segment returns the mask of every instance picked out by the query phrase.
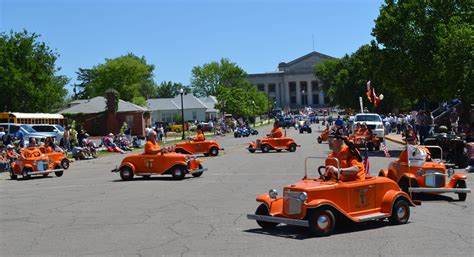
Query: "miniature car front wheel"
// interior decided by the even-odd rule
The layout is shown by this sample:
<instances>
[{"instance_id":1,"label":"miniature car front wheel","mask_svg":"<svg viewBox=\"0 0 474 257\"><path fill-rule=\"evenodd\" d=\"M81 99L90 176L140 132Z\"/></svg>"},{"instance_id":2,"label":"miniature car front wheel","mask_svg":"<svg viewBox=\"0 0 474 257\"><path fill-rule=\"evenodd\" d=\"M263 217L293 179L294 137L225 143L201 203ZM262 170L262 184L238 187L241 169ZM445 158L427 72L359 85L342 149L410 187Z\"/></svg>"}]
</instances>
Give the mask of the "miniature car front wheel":
<instances>
[{"instance_id":1,"label":"miniature car front wheel","mask_svg":"<svg viewBox=\"0 0 474 257\"><path fill-rule=\"evenodd\" d=\"M404 224L407 223L410 216L410 212L409 205L407 201L403 199L398 199L395 203L393 207L391 216L389 218L390 223L394 225Z\"/></svg>"},{"instance_id":2,"label":"miniature car front wheel","mask_svg":"<svg viewBox=\"0 0 474 257\"><path fill-rule=\"evenodd\" d=\"M248 147L248 151L251 153L254 153L256 151L255 147L254 149L251 145Z\"/></svg>"},{"instance_id":3,"label":"miniature car front wheel","mask_svg":"<svg viewBox=\"0 0 474 257\"><path fill-rule=\"evenodd\" d=\"M133 178L134 174L131 168L127 166L122 166L120 169L120 177L125 181L131 180Z\"/></svg>"},{"instance_id":4,"label":"miniature car front wheel","mask_svg":"<svg viewBox=\"0 0 474 257\"><path fill-rule=\"evenodd\" d=\"M55 171L55 175L58 177L61 177L63 175L63 171L58 171L56 173ZM56 164L55 169L61 169L61 166L57 165ZM47 173L46 176L48 175Z\"/></svg>"},{"instance_id":5,"label":"miniature car front wheel","mask_svg":"<svg viewBox=\"0 0 474 257\"><path fill-rule=\"evenodd\" d=\"M202 172L199 172L195 173L191 173L193 177L199 177L204 173ZM200 163L199 165L199 169L203 169L203 167Z\"/></svg>"},{"instance_id":6,"label":"miniature car front wheel","mask_svg":"<svg viewBox=\"0 0 474 257\"><path fill-rule=\"evenodd\" d=\"M273 229L279 224L277 223L262 221L257 220L257 223L261 228L266 229ZM262 203L257 209L255 213L256 215L269 216L269 212L268 207L264 204Z\"/></svg>"},{"instance_id":7,"label":"miniature car front wheel","mask_svg":"<svg viewBox=\"0 0 474 257\"><path fill-rule=\"evenodd\" d=\"M27 180L31 178L31 175L28 174L28 172L32 172L32 169L30 168L24 168L22 175L23 179Z\"/></svg>"},{"instance_id":8,"label":"miniature car front wheel","mask_svg":"<svg viewBox=\"0 0 474 257\"><path fill-rule=\"evenodd\" d=\"M291 143L293 144L289 144L291 145L289 146L288 151L293 152L297 151L296 150L297 145L295 143Z\"/></svg>"},{"instance_id":9,"label":"miniature car front wheel","mask_svg":"<svg viewBox=\"0 0 474 257\"><path fill-rule=\"evenodd\" d=\"M455 188L466 188L466 181L464 180L460 180L456 182ZM467 193L458 193L458 197L459 201L465 201L467 197Z\"/></svg>"},{"instance_id":10,"label":"miniature car front wheel","mask_svg":"<svg viewBox=\"0 0 474 257\"><path fill-rule=\"evenodd\" d=\"M327 236L331 235L336 223L335 217L332 211L326 208L318 208L310 213L308 219L311 232L317 236Z\"/></svg>"},{"instance_id":11,"label":"miniature car front wheel","mask_svg":"<svg viewBox=\"0 0 474 257\"><path fill-rule=\"evenodd\" d=\"M322 143L322 139L323 138L319 137L318 136L317 141L320 145Z\"/></svg>"},{"instance_id":12,"label":"miniature car front wheel","mask_svg":"<svg viewBox=\"0 0 474 257\"><path fill-rule=\"evenodd\" d=\"M173 169L171 174L172 174L173 179L177 180L181 180L184 179L186 173L184 168L181 166L175 166Z\"/></svg>"},{"instance_id":13,"label":"miniature car front wheel","mask_svg":"<svg viewBox=\"0 0 474 257\"><path fill-rule=\"evenodd\" d=\"M70 163L68 159L66 158L65 158L61 160L61 165L63 169L68 169L70 165Z\"/></svg>"},{"instance_id":14,"label":"miniature car front wheel","mask_svg":"<svg viewBox=\"0 0 474 257\"><path fill-rule=\"evenodd\" d=\"M300 129L299 132L301 134L303 134L304 130L303 132L303 129Z\"/></svg>"},{"instance_id":15,"label":"miniature car front wheel","mask_svg":"<svg viewBox=\"0 0 474 257\"><path fill-rule=\"evenodd\" d=\"M218 148L214 146L214 147L211 148L209 154L211 156L217 156L219 152L219 149Z\"/></svg>"},{"instance_id":16,"label":"miniature car front wheel","mask_svg":"<svg viewBox=\"0 0 474 257\"><path fill-rule=\"evenodd\" d=\"M312 133L312 129L310 127L308 130L308 133Z\"/></svg>"},{"instance_id":17,"label":"miniature car front wheel","mask_svg":"<svg viewBox=\"0 0 474 257\"><path fill-rule=\"evenodd\" d=\"M263 153L268 153L270 150L270 146L266 144L265 144L261 146L261 149Z\"/></svg>"}]
</instances>

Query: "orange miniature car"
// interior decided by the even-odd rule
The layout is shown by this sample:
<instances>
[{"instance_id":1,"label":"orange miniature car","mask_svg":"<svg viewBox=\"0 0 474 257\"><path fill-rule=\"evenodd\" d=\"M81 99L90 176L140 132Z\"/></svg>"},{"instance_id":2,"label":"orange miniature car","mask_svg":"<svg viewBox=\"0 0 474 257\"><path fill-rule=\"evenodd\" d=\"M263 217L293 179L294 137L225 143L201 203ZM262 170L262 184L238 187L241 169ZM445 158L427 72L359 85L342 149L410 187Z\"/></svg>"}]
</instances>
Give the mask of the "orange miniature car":
<instances>
[{"instance_id":1,"label":"orange miniature car","mask_svg":"<svg viewBox=\"0 0 474 257\"><path fill-rule=\"evenodd\" d=\"M178 153L160 153L156 154L135 154L127 156L123 159L119 168L112 170L112 172L120 172L121 180L129 180L133 179L134 175L141 176L148 179L151 175L172 175L173 178L177 180L183 180L186 174L190 174L194 177L199 177L208 168L203 168L201 164L202 161L190 156Z\"/></svg>"},{"instance_id":2,"label":"orange miniature car","mask_svg":"<svg viewBox=\"0 0 474 257\"><path fill-rule=\"evenodd\" d=\"M20 175L25 179L31 178L31 175L39 175L48 176L49 174L54 172L57 177L62 177L64 169L61 166L60 162L53 162L47 155L42 153L39 148L28 148L23 150L24 151L23 156L19 157L12 165L10 172L10 176L12 180L17 179L17 176Z\"/></svg>"},{"instance_id":3,"label":"orange miniature car","mask_svg":"<svg viewBox=\"0 0 474 257\"><path fill-rule=\"evenodd\" d=\"M217 156L219 152L219 150L224 150L217 142L212 140L198 141L191 141L193 140L185 142L177 143L174 148L174 151L178 153L189 154L203 154L206 156Z\"/></svg>"},{"instance_id":4,"label":"orange miniature car","mask_svg":"<svg viewBox=\"0 0 474 257\"><path fill-rule=\"evenodd\" d=\"M271 189L268 193L257 196L256 201L261 203L254 214L248 214L246 218L256 220L258 225L265 229L272 229L280 223L307 227L317 236L327 236L331 234L336 224L343 221L362 222L373 220L379 220L387 218L393 224L406 224L410 215L410 206L415 206L408 194L400 190L397 184L389 179L381 177L366 177L364 181L343 182L338 180L339 173L335 178L323 174L325 166L318 167L320 178L308 178L306 170L308 159L318 159L323 161L327 158L315 157L308 157L305 161L305 175L301 181L285 186L283 190L283 196L278 196L277 190ZM339 161L334 158L330 158L336 162L338 167Z\"/></svg>"},{"instance_id":5,"label":"orange miniature car","mask_svg":"<svg viewBox=\"0 0 474 257\"><path fill-rule=\"evenodd\" d=\"M379 138L375 135L370 136L361 134L352 134L349 136L349 140L352 141L357 148L365 148L365 147L367 143L367 147L368 151L372 151L374 150L379 151L380 149L381 139Z\"/></svg>"},{"instance_id":6,"label":"orange miniature car","mask_svg":"<svg viewBox=\"0 0 474 257\"><path fill-rule=\"evenodd\" d=\"M268 137L264 137L266 138L258 139L254 142L251 142L248 148L247 148L250 153L254 153L257 149L262 151L262 153L266 153L270 151L271 150L276 150L278 153L282 150L286 150L290 152L294 152L296 151L296 147L300 147L300 145L297 145L293 139L288 137L274 138Z\"/></svg>"},{"instance_id":7,"label":"orange miniature car","mask_svg":"<svg viewBox=\"0 0 474 257\"><path fill-rule=\"evenodd\" d=\"M329 134L330 130L329 129L325 129L320 135L321 136L318 136L317 141L320 145L323 141L327 141L328 139Z\"/></svg>"},{"instance_id":8,"label":"orange miniature car","mask_svg":"<svg viewBox=\"0 0 474 257\"><path fill-rule=\"evenodd\" d=\"M383 169L379 172L379 176L390 178L397 183L404 192L441 194L442 193L457 193L460 201L465 201L467 196L471 191L469 188L466 188L466 182L467 176L464 174L455 174L455 170L451 168L447 169L445 164L441 160L427 161L421 166L409 165L409 163L397 160L390 163L388 169ZM442 148L438 146L423 146L429 149L437 149L442 157ZM451 178L448 182L447 177Z\"/></svg>"},{"instance_id":9,"label":"orange miniature car","mask_svg":"<svg viewBox=\"0 0 474 257\"><path fill-rule=\"evenodd\" d=\"M57 152L51 152L53 153L48 153L44 154L46 155L51 159L53 163L58 164L65 170L69 168L70 164L70 162L68 158L66 153Z\"/></svg>"}]
</instances>

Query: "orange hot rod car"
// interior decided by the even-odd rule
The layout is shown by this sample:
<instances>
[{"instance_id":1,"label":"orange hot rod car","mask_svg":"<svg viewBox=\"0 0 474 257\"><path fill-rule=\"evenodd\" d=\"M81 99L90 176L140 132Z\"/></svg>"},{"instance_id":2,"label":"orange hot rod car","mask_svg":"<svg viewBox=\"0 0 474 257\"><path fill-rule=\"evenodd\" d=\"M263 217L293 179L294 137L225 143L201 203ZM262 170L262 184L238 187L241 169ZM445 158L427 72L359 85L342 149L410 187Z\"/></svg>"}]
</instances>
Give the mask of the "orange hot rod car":
<instances>
[{"instance_id":1,"label":"orange hot rod car","mask_svg":"<svg viewBox=\"0 0 474 257\"><path fill-rule=\"evenodd\" d=\"M339 173L336 177L325 175L325 166L320 166L318 170L321 178L307 178L306 168L308 159L317 159L322 160L326 158L316 157L308 157L305 161L305 176L301 181L284 187L282 196L278 196L277 190L272 189L266 194L259 195L256 200L261 203L254 214L247 214L248 219L256 220L258 225L265 229L274 229L279 223L308 227L312 233L318 236L326 236L331 234L337 223L350 221L355 222L363 222L371 220L381 220L387 218L393 224L406 224L410 215L410 206L415 206L408 194L400 190L397 184L389 179L381 177L366 177L364 181L343 182L338 180ZM338 167L339 161L334 158L328 158L336 162Z\"/></svg>"},{"instance_id":2,"label":"orange hot rod car","mask_svg":"<svg viewBox=\"0 0 474 257\"><path fill-rule=\"evenodd\" d=\"M189 154L203 154L206 156L217 156L219 152L219 150L224 150L217 142L212 140L198 141L194 141L190 140L190 141L178 143L174 146L174 151L178 153Z\"/></svg>"},{"instance_id":3,"label":"orange hot rod car","mask_svg":"<svg viewBox=\"0 0 474 257\"><path fill-rule=\"evenodd\" d=\"M65 170L69 168L70 164L70 162L68 158L67 157L67 153L55 152L46 153L43 148L40 147L40 151L46 155L53 163L58 164Z\"/></svg>"},{"instance_id":4,"label":"orange hot rod car","mask_svg":"<svg viewBox=\"0 0 474 257\"><path fill-rule=\"evenodd\" d=\"M381 139L379 138L375 135L353 134L349 136L349 140L352 141L357 148L365 148L366 144L367 146L368 151L373 151L374 149L379 152L381 143Z\"/></svg>"},{"instance_id":5,"label":"orange hot rod car","mask_svg":"<svg viewBox=\"0 0 474 257\"><path fill-rule=\"evenodd\" d=\"M254 153L257 149L262 151L262 153L266 153L270 151L271 150L277 150L275 151L279 152L282 150L286 150L290 152L295 152L297 147L302 147L299 145L297 145L293 139L288 137L274 138L268 137L264 137L266 138L258 139L254 142L251 142L248 148L247 148L250 153Z\"/></svg>"},{"instance_id":6,"label":"orange hot rod car","mask_svg":"<svg viewBox=\"0 0 474 257\"><path fill-rule=\"evenodd\" d=\"M326 128L320 135L321 136L318 136L317 141L320 145L323 141L327 141L328 139L329 134L330 132L329 128Z\"/></svg>"},{"instance_id":7,"label":"orange hot rod car","mask_svg":"<svg viewBox=\"0 0 474 257\"><path fill-rule=\"evenodd\" d=\"M441 194L442 193L458 193L459 201L466 201L467 193L471 192L470 188L466 188L466 182L467 176L464 174L455 174L454 169L450 168L448 169L441 159L428 161L423 161L423 165L412 165L399 159L390 163L388 169L383 169L379 172L379 176L390 178L397 183L404 192ZM442 148L438 146L423 146L426 148L434 150L435 148L443 157ZM452 178L448 181L448 177Z\"/></svg>"},{"instance_id":8,"label":"orange hot rod car","mask_svg":"<svg viewBox=\"0 0 474 257\"><path fill-rule=\"evenodd\" d=\"M111 172L119 172L122 180L131 180L135 175L145 177L143 178L148 178L152 175L171 175L174 179L179 180L184 179L186 174L190 174L194 177L199 177L208 169L201 166L202 161L194 157L178 153L162 153L155 154L135 154L125 157L122 161L120 166Z\"/></svg>"},{"instance_id":9,"label":"orange hot rod car","mask_svg":"<svg viewBox=\"0 0 474 257\"><path fill-rule=\"evenodd\" d=\"M52 161L49 157L41 152L40 149L31 147L23 150L22 154L12 165L10 172L10 176L12 180L16 179L20 175L25 179L29 179L33 175L39 175L48 176L49 174L54 172L57 177L62 177L64 169L61 166L60 162L56 162Z\"/></svg>"}]
</instances>

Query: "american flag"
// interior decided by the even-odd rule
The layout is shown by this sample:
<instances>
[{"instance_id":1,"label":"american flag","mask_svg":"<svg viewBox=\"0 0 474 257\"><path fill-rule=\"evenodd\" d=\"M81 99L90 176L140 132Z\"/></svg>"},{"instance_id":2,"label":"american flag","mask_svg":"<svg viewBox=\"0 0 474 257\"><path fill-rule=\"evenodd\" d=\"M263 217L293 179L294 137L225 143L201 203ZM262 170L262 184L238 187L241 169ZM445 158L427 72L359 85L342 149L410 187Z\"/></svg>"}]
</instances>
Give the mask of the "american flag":
<instances>
[{"instance_id":1,"label":"american flag","mask_svg":"<svg viewBox=\"0 0 474 257\"><path fill-rule=\"evenodd\" d=\"M391 157L389 153L388 149L385 143L383 141L381 144L383 151L385 155L385 157Z\"/></svg>"},{"instance_id":2,"label":"american flag","mask_svg":"<svg viewBox=\"0 0 474 257\"><path fill-rule=\"evenodd\" d=\"M370 175L370 164L369 159L367 145L365 148L364 154L364 158L363 162L366 173L366 175Z\"/></svg>"}]
</instances>

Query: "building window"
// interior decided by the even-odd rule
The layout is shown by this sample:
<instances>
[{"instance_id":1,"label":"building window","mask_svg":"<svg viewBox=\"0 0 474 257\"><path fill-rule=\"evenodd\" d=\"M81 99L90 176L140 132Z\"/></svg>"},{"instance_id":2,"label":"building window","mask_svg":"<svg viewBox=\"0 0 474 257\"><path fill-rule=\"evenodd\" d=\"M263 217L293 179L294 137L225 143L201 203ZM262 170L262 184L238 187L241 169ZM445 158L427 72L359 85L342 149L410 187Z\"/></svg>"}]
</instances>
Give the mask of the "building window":
<instances>
[{"instance_id":1,"label":"building window","mask_svg":"<svg viewBox=\"0 0 474 257\"><path fill-rule=\"evenodd\" d=\"M264 91L265 89L264 84L257 84L257 87L259 91Z\"/></svg>"},{"instance_id":2,"label":"building window","mask_svg":"<svg viewBox=\"0 0 474 257\"><path fill-rule=\"evenodd\" d=\"M296 93L296 82L289 82L289 89L290 93Z\"/></svg>"},{"instance_id":3,"label":"building window","mask_svg":"<svg viewBox=\"0 0 474 257\"><path fill-rule=\"evenodd\" d=\"M313 92L318 91L319 91L319 82L315 80L313 80L312 82L311 80L312 90Z\"/></svg>"},{"instance_id":4,"label":"building window","mask_svg":"<svg viewBox=\"0 0 474 257\"><path fill-rule=\"evenodd\" d=\"M290 99L290 104L296 104L296 96L291 96Z\"/></svg>"},{"instance_id":5,"label":"building window","mask_svg":"<svg viewBox=\"0 0 474 257\"><path fill-rule=\"evenodd\" d=\"M319 101L319 94L313 93L313 104L315 105L319 105L320 104Z\"/></svg>"},{"instance_id":6,"label":"building window","mask_svg":"<svg viewBox=\"0 0 474 257\"><path fill-rule=\"evenodd\" d=\"M192 112L193 120L197 120L197 113L194 111Z\"/></svg>"},{"instance_id":7,"label":"building window","mask_svg":"<svg viewBox=\"0 0 474 257\"><path fill-rule=\"evenodd\" d=\"M129 127L133 127L133 115L126 115L126 123L127 123Z\"/></svg>"},{"instance_id":8,"label":"building window","mask_svg":"<svg viewBox=\"0 0 474 257\"><path fill-rule=\"evenodd\" d=\"M269 93L274 92L276 92L276 85L274 83L270 83L268 86Z\"/></svg>"}]
</instances>

